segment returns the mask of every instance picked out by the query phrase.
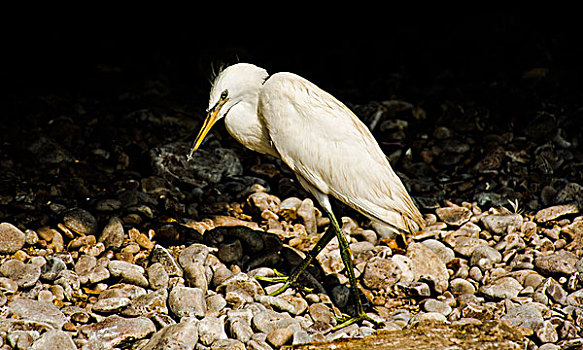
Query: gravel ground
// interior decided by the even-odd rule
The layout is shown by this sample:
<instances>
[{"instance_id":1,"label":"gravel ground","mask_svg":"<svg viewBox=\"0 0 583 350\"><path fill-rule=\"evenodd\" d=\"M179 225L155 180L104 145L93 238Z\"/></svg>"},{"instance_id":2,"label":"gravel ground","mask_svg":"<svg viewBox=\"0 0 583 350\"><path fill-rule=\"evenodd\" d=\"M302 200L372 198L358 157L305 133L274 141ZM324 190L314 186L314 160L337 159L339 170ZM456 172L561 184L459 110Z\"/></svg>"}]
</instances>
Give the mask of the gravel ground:
<instances>
[{"instance_id":1,"label":"gravel ground","mask_svg":"<svg viewBox=\"0 0 583 350\"><path fill-rule=\"evenodd\" d=\"M377 330L367 321L332 332L337 316L354 311L346 278L335 239L323 250L303 281L314 292L303 295L292 289L277 297L267 295L278 286L260 283L253 276L274 276L274 268L288 274L323 233L329 221L297 183L292 173L280 161L244 150L219 125L189 164L185 156L207 107L175 98L173 85L163 78L149 78L137 84L121 85L108 95L80 94L52 91L29 97L9 96L15 117L1 125L0 222L0 345L2 349L276 349L286 345L372 335ZM435 81L422 98L406 101L387 94L383 99L348 104L371 129L427 219L427 230L411 238L406 247L376 233L364 217L337 203L336 213L351 244L357 278L368 301L366 309L384 330L408 330L427 320L454 325L479 325L501 320L520 327L527 349L575 349L583 347L583 160L580 104L559 97L558 72L535 68L489 79L478 86L459 84L467 93L452 99L443 98L444 80ZM100 76L122 82L115 67L101 67ZM490 104L473 98L480 93L495 97Z\"/></svg>"}]
</instances>

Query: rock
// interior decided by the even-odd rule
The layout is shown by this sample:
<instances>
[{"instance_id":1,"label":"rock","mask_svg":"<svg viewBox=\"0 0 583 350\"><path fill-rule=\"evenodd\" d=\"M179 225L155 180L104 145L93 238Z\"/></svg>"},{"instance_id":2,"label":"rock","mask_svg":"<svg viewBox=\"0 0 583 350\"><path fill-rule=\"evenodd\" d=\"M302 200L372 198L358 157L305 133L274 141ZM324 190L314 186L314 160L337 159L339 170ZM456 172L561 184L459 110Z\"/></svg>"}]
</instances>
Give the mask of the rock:
<instances>
[{"instance_id":1,"label":"rock","mask_svg":"<svg viewBox=\"0 0 583 350\"><path fill-rule=\"evenodd\" d=\"M447 303L434 299L428 299L423 302L422 306L425 312L431 313L432 312L436 312L441 314L445 316L447 316L452 312L452 308Z\"/></svg>"},{"instance_id":2,"label":"rock","mask_svg":"<svg viewBox=\"0 0 583 350\"><path fill-rule=\"evenodd\" d=\"M168 273L165 267L160 263L157 262L150 265L147 269L148 281L151 288L155 290L167 288L169 279Z\"/></svg>"},{"instance_id":3,"label":"rock","mask_svg":"<svg viewBox=\"0 0 583 350\"><path fill-rule=\"evenodd\" d=\"M272 345L275 347L280 347L291 342L291 340L293 336L294 331L288 328L279 328L272 331L267 334L267 341Z\"/></svg>"},{"instance_id":4,"label":"rock","mask_svg":"<svg viewBox=\"0 0 583 350\"><path fill-rule=\"evenodd\" d=\"M183 272L179 264L170 253L167 249L160 245L155 245L151 252L150 257L152 263L160 263L164 268L169 276L182 276Z\"/></svg>"},{"instance_id":5,"label":"rock","mask_svg":"<svg viewBox=\"0 0 583 350\"><path fill-rule=\"evenodd\" d=\"M122 220L117 217L112 217L103 229L97 241L104 244L107 249L118 250L120 249L125 238L125 234Z\"/></svg>"},{"instance_id":6,"label":"rock","mask_svg":"<svg viewBox=\"0 0 583 350\"><path fill-rule=\"evenodd\" d=\"M102 320L102 321L79 327L79 331L88 339L88 343L97 346L102 346L106 348L112 348L127 342L143 339L156 331L154 323L149 319L144 317L132 318L123 318L116 315L112 315Z\"/></svg>"},{"instance_id":7,"label":"rock","mask_svg":"<svg viewBox=\"0 0 583 350\"><path fill-rule=\"evenodd\" d=\"M319 263L323 270L327 274L333 274L341 272L345 267L341 257L340 251L337 238L335 236L323 249L316 257L316 259Z\"/></svg>"},{"instance_id":8,"label":"rock","mask_svg":"<svg viewBox=\"0 0 583 350\"><path fill-rule=\"evenodd\" d=\"M476 237L462 236L458 236L456 237L446 237L446 241L450 244L455 252L465 257L470 257L474 249L480 246L488 245L487 241Z\"/></svg>"},{"instance_id":9,"label":"rock","mask_svg":"<svg viewBox=\"0 0 583 350\"><path fill-rule=\"evenodd\" d=\"M180 323L163 327L163 328L153 334L149 341L140 349L143 350L156 350L160 349L171 350L179 350L194 349L198 341L199 336L198 333L198 321L193 318L185 318Z\"/></svg>"},{"instance_id":10,"label":"rock","mask_svg":"<svg viewBox=\"0 0 583 350\"><path fill-rule=\"evenodd\" d=\"M66 332L59 330L48 330L39 338L32 344L31 350L76 350L77 348L70 335Z\"/></svg>"},{"instance_id":11,"label":"rock","mask_svg":"<svg viewBox=\"0 0 583 350\"><path fill-rule=\"evenodd\" d=\"M108 265L108 269L112 277L119 277L125 282L137 285L143 287L148 287L149 284L148 281L144 275L145 271L141 266L124 261L120 260L111 260Z\"/></svg>"},{"instance_id":12,"label":"rock","mask_svg":"<svg viewBox=\"0 0 583 350\"><path fill-rule=\"evenodd\" d=\"M400 282L413 282L415 279L415 275L412 269L412 265L413 263L411 259L406 256L398 254L394 254L390 259L397 265L401 272Z\"/></svg>"},{"instance_id":13,"label":"rock","mask_svg":"<svg viewBox=\"0 0 583 350\"><path fill-rule=\"evenodd\" d=\"M578 261L577 257L572 253L564 250L560 250L562 251L555 252L549 255L540 255L535 258L534 263L537 270L544 275L558 275L565 276L570 275L576 272L576 268L575 265Z\"/></svg>"},{"instance_id":14,"label":"rock","mask_svg":"<svg viewBox=\"0 0 583 350\"><path fill-rule=\"evenodd\" d=\"M34 300L26 299L18 299L11 301L8 305L8 310L15 315L22 319L38 322L43 324L47 324L55 329L60 329L68 321L65 315L57 307L52 304Z\"/></svg>"},{"instance_id":15,"label":"rock","mask_svg":"<svg viewBox=\"0 0 583 350\"><path fill-rule=\"evenodd\" d=\"M492 268L494 264L499 263L502 259L502 255L495 249L488 245L480 245L473 250L470 256L470 265L479 267L482 271L486 271Z\"/></svg>"},{"instance_id":16,"label":"rock","mask_svg":"<svg viewBox=\"0 0 583 350\"><path fill-rule=\"evenodd\" d=\"M301 203L297 209L297 214L303 221L305 227L308 234L313 234L317 233L317 224L314 205L313 201L309 198L305 198Z\"/></svg>"},{"instance_id":17,"label":"rock","mask_svg":"<svg viewBox=\"0 0 583 350\"><path fill-rule=\"evenodd\" d=\"M535 331L541 327L544 321L543 317L539 308L532 303L528 303L519 306L509 311L503 316L502 315L501 320L505 320L510 321L513 325L531 329L531 330Z\"/></svg>"},{"instance_id":18,"label":"rock","mask_svg":"<svg viewBox=\"0 0 583 350\"><path fill-rule=\"evenodd\" d=\"M510 232L510 230L520 230L522 225L522 216L518 214L506 214L504 215L487 215L482 217L481 221L484 226L488 231L499 234Z\"/></svg>"},{"instance_id":19,"label":"rock","mask_svg":"<svg viewBox=\"0 0 583 350\"><path fill-rule=\"evenodd\" d=\"M466 280L461 278L454 278L450 283L450 288L451 292L455 295L468 294L474 294L476 290L473 284Z\"/></svg>"},{"instance_id":20,"label":"rock","mask_svg":"<svg viewBox=\"0 0 583 350\"><path fill-rule=\"evenodd\" d=\"M523 288L521 284L515 279L511 277L501 277L486 285L482 286L479 290L482 294L492 299L498 299L513 298L517 296Z\"/></svg>"},{"instance_id":21,"label":"rock","mask_svg":"<svg viewBox=\"0 0 583 350\"><path fill-rule=\"evenodd\" d=\"M401 277L401 271L398 265L389 258L383 258L376 256L367 261L362 280L364 285L371 289L378 289L382 290L391 287L399 281Z\"/></svg>"},{"instance_id":22,"label":"rock","mask_svg":"<svg viewBox=\"0 0 583 350\"><path fill-rule=\"evenodd\" d=\"M252 194L247 198L247 203L259 213L263 212L264 210L268 210L274 213L278 213L281 201L278 197L269 194L265 192L256 192Z\"/></svg>"},{"instance_id":23,"label":"rock","mask_svg":"<svg viewBox=\"0 0 583 350\"><path fill-rule=\"evenodd\" d=\"M535 216L535 220L540 223L548 222L549 221L554 220L562 216L566 215L579 213L579 207L575 204L564 204L562 205L558 205L546 208L538 211Z\"/></svg>"},{"instance_id":24,"label":"rock","mask_svg":"<svg viewBox=\"0 0 583 350\"><path fill-rule=\"evenodd\" d=\"M246 343L250 340L254 333L249 322L243 320L237 319L229 323L229 333L236 339L244 343Z\"/></svg>"},{"instance_id":25,"label":"rock","mask_svg":"<svg viewBox=\"0 0 583 350\"><path fill-rule=\"evenodd\" d=\"M450 207L438 208L436 210L436 214L441 220L449 225L455 226L459 226L463 224L469 220L472 215L471 211L464 207L456 206L452 206L454 207Z\"/></svg>"},{"instance_id":26,"label":"rock","mask_svg":"<svg viewBox=\"0 0 583 350\"><path fill-rule=\"evenodd\" d=\"M433 239L428 239L421 242L423 244L433 251L443 262L447 264L449 262L455 257L455 253L452 249L447 247L441 242L437 240Z\"/></svg>"},{"instance_id":27,"label":"rock","mask_svg":"<svg viewBox=\"0 0 583 350\"><path fill-rule=\"evenodd\" d=\"M242 342L238 340L234 339L218 339L212 344L211 349L212 350L246 350L245 344Z\"/></svg>"},{"instance_id":28,"label":"rock","mask_svg":"<svg viewBox=\"0 0 583 350\"><path fill-rule=\"evenodd\" d=\"M558 334L555 327L551 321L547 320L545 320L542 324L536 331L536 335L539 340L543 343L554 343L558 341Z\"/></svg>"},{"instance_id":29,"label":"rock","mask_svg":"<svg viewBox=\"0 0 583 350\"><path fill-rule=\"evenodd\" d=\"M123 309L131 303L130 299L125 297L112 297L110 298L100 298L97 302L93 304L92 309L97 312L106 313L110 313L117 312Z\"/></svg>"},{"instance_id":30,"label":"rock","mask_svg":"<svg viewBox=\"0 0 583 350\"><path fill-rule=\"evenodd\" d=\"M410 322L410 326L424 321L447 322L447 320L446 316L440 313L436 312L429 312L425 313L420 313L411 318Z\"/></svg>"},{"instance_id":31,"label":"rock","mask_svg":"<svg viewBox=\"0 0 583 350\"><path fill-rule=\"evenodd\" d=\"M66 227L71 230L81 235L90 235L96 232L98 227L96 218L92 214L85 210L80 208L73 208L68 210L63 213L63 222Z\"/></svg>"},{"instance_id":32,"label":"rock","mask_svg":"<svg viewBox=\"0 0 583 350\"><path fill-rule=\"evenodd\" d=\"M203 317L206 311L206 302L203 291L199 288L181 287L179 286L172 289L169 294L168 301L168 305L172 313L178 317L187 317L194 316Z\"/></svg>"},{"instance_id":33,"label":"rock","mask_svg":"<svg viewBox=\"0 0 583 350\"><path fill-rule=\"evenodd\" d=\"M435 282L435 290L439 293L443 293L448 287L449 274L444 262L430 249L420 243L413 243L408 246L407 255L412 261L414 275L417 281L421 276L426 275L432 276Z\"/></svg>"},{"instance_id":34,"label":"rock","mask_svg":"<svg viewBox=\"0 0 583 350\"><path fill-rule=\"evenodd\" d=\"M168 298L168 291L165 289L160 289L153 292L137 296L133 298L128 306L122 313L125 316L146 316L155 312L157 313L168 314L167 302Z\"/></svg>"},{"instance_id":35,"label":"rock","mask_svg":"<svg viewBox=\"0 0 583 350\"><path fill-rule=\"evenodd\" d=\"M227 302L223 296L223 295L219 294L215 294L213 295L207 296L205 300L206 300L207 308L209 310L222 310L227 306Z\"/></svg>"},{"instance_id":36,"label":"rock","mask_svg":"<svg viewBox=\"0 0 583 350\"><path fill-rule=\"evenodd\" d=\"M210 316L206 316L199 322L198 327L199 340L203 345L208 346L212 345L216 340L221 339L226 339L228 338L225 332L224 325L222 319L216 317Z\"/></svg>"},{"instance_id":37,"label":"rock","mask_svg":"<svg viewBox=\"0 0 583 350\"><path fill-rule=\"evenodd\" d=\"M180 253L178 257L178 262L180 266L184 267L191 263L198 263L204 265L209 255L209 248L203 244L195 243L184 249Z\"/></svg>"},{"instance_id":38,"label":"rock","mask_svg":"<svg viewBox=\"0 0 583 350\"><path fill-rule=\"evenodd\" d=\"M15 281L20 288L27 288L35 285L40 277L41 273L41 267L37 265L31 264L26 264L20 260L14 259L9 259L3 263L0 267L0 275L1 275Z\"/></svg>"},{"instance_id":39,"label":"rock","mask_svg":"<svg viewBox=\"0 0 583 350\"><path fill-rule=\"evenodd\" d=\"M3 223L0 223L0 254L13 254L24 246L25 242L25 233L13 225L4 221Z\"/></svg>"}]
</instances>

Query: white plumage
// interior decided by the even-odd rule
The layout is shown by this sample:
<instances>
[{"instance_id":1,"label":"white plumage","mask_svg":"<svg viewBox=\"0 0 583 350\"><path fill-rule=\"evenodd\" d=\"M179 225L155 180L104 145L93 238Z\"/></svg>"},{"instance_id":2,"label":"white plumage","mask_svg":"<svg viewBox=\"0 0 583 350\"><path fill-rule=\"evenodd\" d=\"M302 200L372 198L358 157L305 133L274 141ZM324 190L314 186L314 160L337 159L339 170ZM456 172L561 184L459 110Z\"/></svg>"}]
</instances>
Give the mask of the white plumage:
<instances>
[{"instance_id":1,"label":"white plumage","mask_svg":"<svg viewBox=\"0 0 583 350\"><path fill-rule=\"evenodd\" d=\"M320 203L327 211L332 212L327 195L332 196L378 223L383 224L402 232L414 232L423 227L423 219L399 178L392 169L386 157L368 129L345 105L331 95L307 80L295 74L282 72L269 77L265 70L250 64L240 63L228 67L219 74L213 84L210 95L208 129L202 129L192 150L196 150L213 123L224 117L226 128L232 136L245 146L255 151L281 158L296 174L300 182ZM217 110L223 93L227 101Z\"/></svg>"}]
</instances>

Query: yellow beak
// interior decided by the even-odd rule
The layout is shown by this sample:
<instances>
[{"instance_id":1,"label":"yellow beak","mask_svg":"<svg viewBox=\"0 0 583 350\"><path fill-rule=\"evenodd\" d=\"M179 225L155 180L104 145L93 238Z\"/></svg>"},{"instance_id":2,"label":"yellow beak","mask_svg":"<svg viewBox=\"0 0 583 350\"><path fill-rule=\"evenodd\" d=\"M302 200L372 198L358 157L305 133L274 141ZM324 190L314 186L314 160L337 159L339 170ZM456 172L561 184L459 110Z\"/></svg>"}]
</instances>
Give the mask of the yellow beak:
<instances>
[{"instance_id":1,"label":"yellow beak","mask_svg":"<svg viewBox=\"0 0 583 350\"><path fill-rule=\"evenodd\" d=\"M206 136L218 119L218 115L221 108L227 100L227 99L218 102L212 110L208 112L202 127L198 134L188 155L187 158L189 161L196 150L197 150Z\"/></svg>"}]
</instances>

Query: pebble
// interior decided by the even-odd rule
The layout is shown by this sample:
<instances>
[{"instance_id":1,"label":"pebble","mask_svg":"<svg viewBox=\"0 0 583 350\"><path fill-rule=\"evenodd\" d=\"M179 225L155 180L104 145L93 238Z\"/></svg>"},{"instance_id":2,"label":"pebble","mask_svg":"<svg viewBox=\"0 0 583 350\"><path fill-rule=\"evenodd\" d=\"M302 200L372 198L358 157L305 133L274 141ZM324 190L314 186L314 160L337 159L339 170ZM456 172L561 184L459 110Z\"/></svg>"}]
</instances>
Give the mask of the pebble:
<instances>
[{"instance_id":1,"label":"pebble","mask_svg":"<svg viewBox=\"0 0 583 350\"><path fill-rule=\"evenodd\" d=\"M491 269L494 265L498 263L502 260L502 256L500 252L488 245L480 245L473 250L470 256L470 260L469 261L471 266L475 266L479 267L482 271L486 271Z\"/></svg>"},{"instance_id":2,"label":"pebble","mask_svg":"<svg viewBox=\"0 0 583 350\"><path fill-rule=\"evenodd\" d=\"M12 254L24 247L26 234L10 223L6 222L2 222L0 225L0 254Z\"/></svg>"},{"instance_id":3,"label":"pebble","mask_svg":"<svg viewBox=\"0 0 583 350\"><path fill-rule=\"evenodd\" d=\"M479 288L480 293L492 299L499 299L512 298L517 297L520 292L523 288L521 284L515 279L511 277L501 277Z\"/></svg>"},{"instance_id":4,"label":"pebble","mask_svg":"<svg viewBox=\"0 0 583 350\"><path fill-rule=\"evenodd\" d=\"M435 289L438 293L442 293L448 288L449 282L449 274L444 262L430 249L420 243L413 243L408 246L407 255L413 262L412 267L416 281L423 275L429 275L435 280Z\"/></svg>"},{"instance_id":5,"label":"pebble","mask_svg":"<svg viewBox=\"0 0 583 350\"><path fill-rule=\"evenodd\" d=\"M510 321L513 325L528 328L534 331L538 330L543 324L544 320L540 310L536 305L531 303L526 303L528 304L521 305L509 311L503 316L502 315L501 320L505 320Z\"/></svg>"},{"instance_id":6,"label":"pebble","mask_svg":"<svg viewBox=\"0 0 583 350\"><path fill-rule=\"evenodd\" d=\"M540 342L545 343L554 343L558 341L558 334L555 327L552 322L548 320L544 320L542 324L536 331L536 335Z\"/></svg>"},{"instance_id":7,"label":"pebble","mask_svg":"<svg viewBox=\"0 0 583 350\"><path fill-rule=\"evenodd\" d=\"M229 339L219 339L214 342L211 347L211 350L246 350L245 344L239 340L233 339L227 338Z\"/></svg>"},{"instance_id":8,"label":"pebble","mask_svg":"<svg viewBox=\"0 0 583 350\"><path fill-rule=\"evenodd\" d=\"M66 227L71 230L81 235L90 235L96 232L98 227L96 218L92 214L85 210L80 208L73 208L68 210L63 213L63 222Z\"/></svg>"},{"instance_id":9,"label":"pebble","mask_svg":"<svg viewBox=\"0 0 583 350\"><path fill-rule=\"evenodd\" d=\"M471 211L464 207L456 206L452 206L454 207L449 207L437 208L435 212L440 219L447 224L453 226L460 226L469 220L472 215Z\"/></svg>"},{"instance_id":10,"label":"pebble","mask_svg":"<svg viewBox=\"0 0 583 350\"><path fill-rule=\"evenodd\" d=\"M547 255L541 255L535 258L534 263L535 268L543 275L570 275L576 272L576 268L575 265L579 259L573 253L563 250Z\"/></svg>"},{"instance_id":11,"label":"pebble","mask_svg":"<svg viewBox=\"0 0 583 350\"><path fill-rule=\"evenodd\" d=\"M176 286L170 292L168 298L168 305L171 312L178 317L187 317L194 316L203 317L206 311L206 301L204 297L204 292L199 288L182 287Z\"/></svg>"},{"instance_id":12,"label":"pebble","mask_svg":"<svg viewBox=\"0 0 583 350\"><path fill-rule=\"evenodd\" d=\"M166 269L163 264L157 262L150 265L147 269L148 281L151 288L155 290L167 288L169 280L169 275Z\"/></svg>"},{"instance_id":13,"label":"pebble","mask_svg":"<svg viewBox=\"0 0 583 350\"><path fill-rule=\"evenodd\" d=\"M401 270L398 265L389 258L372 257L366 264L363 276L363 282L369 289L383 289L388 288L396 284L401 279Z\"/></svg>"},{"instance_id":14,"label":"pebble","mask_svg":"<svg viewBox=\"0 0 583 350\"><path fill-rule=\"evenodd\" d=\"M41 335L32 345L30 348L32 350L76 350L77 348L69 333L59 330L48 330Z\"/></svg>"},{"instance_id":15,"label":"pebble","mask_svg":"<svg viewBox=\"0 0 583 350\"><path fill-rule=\"evenodd\" d=\"M154 247L151 252L150 257L152 263L160 263L164 268L169 276L178 276L182 277L183 273L182 269L176 260L168 250L162 246L157 244Z\"/></svg>"},{"instance_id":16,"label":"pebble","mask_svg":"<svg viewBox=\"0 0 583 350\"><path fill-rule=\"evenodd\" d=\"M195 318L185 318L179 323L166 326L156 332L140 350L155 350L159 349L172 350L194 349L199 339L198 330L198 320Z\"/></svg>"},{"instance_id":17,"label":"pebble","mask_svg":"<svg viewBox=\"0 0 583 350\"><path fill-rule=\"evenodd\" d=\"M292 329L286 328L277 328L267 334L267 341L275 347L280 347L291 342L294 333Z\"/></svg>"},{"instance_id":18,"label":"pebble","mask_svg":"<svg viewBox=\"0 0 583 350\"><path fill-rule=\"evenodd\" d=\"M130 318L125 318L115 315L111 315L98 322L91 324L79 327L79 332L83 334L87 339L89 344L99 347L112 348L129 341L135 341L145 338L156 331L154 323L149 319L144 317ZM89 345L85 344L84 348Z\"/></svg>"},{"instance_id":19,"label":"pebble","mask_svg":"<svg viewBox=\"0 0 583 350\"><path fill-rule=\"evenodd\" d=\"M566 204L562 205L558 205L549 207L538 211L535 216L535 220L540 223L544 223L549 221L554 220L562 216L571 214L575 214L579 212L579 207L575 204Z\"/></svg>"},{"instance_id":20,"label":"pebble","mask_svg":"<svg viewBox=\"0 0 583 350\"><path fill-rule=\"evenodd\" d=\"M122 245L125 238L125 234L123 225L123 221L119 218L114 216L110 218L110 219L103 229L99 236L98 241L104 244L105 248L109 249L116 250L120 249Z\"/></svg>"},{"instance_id":21,"label":"pebble","mask_svg":"<svg viewBox=\"0 0 583 350\"><path fill-rule=\"evenodd\" d=\"M436 312L442 314L442 315L447 316L452 312L452 310L451 306L446 303L445 302L434 299L426 299L422 304L423 310L426 312Z\"/></svg>"},{"instance_id":22,"label":"pebble","mask_svg":"<svg viewBox=\"0 0 583 350\"><path fill-rule=\"evenodd\" d=\"M8 305L8 310L15 315L22 319L38 322L42 324L47 324L55 329L60 329L68 320L61 310L52 304L29 299L18 299L11 301Z\"/></svg>"},{"instance_id":23,"label":"pebble","mask_svg":"<svg viewBox=\"0 0 583 350\"><path fill-rule=\"evenodd\" d=\"M468 294L473 294L477 291L473 284L466 280L461 278L454 278L450 283L450 288L451 292L455 295Z\"/></svg>"},{"instance_id":24,"label":"pebble","mask_svg":"<svg viewBox=\"0 0 583 350\"><path fill-rule=\"evenodd\" d=\"M212 316L207 316L198 322L198 333L200 342L204 345L209 346L213 344L216 340L221 339L228 339L227 335L225 331L223 320L219 318Z\"/></svg>"},{"instance_id":25,"label":"pebble","mask_svg":"<svg viewBox=\"0 0 583 350\"><path fill-rule=\"evenodd\" d=\"M504 215L487 215L482 217L481 221L484 226L488 231L499 234L503 234L511 231L512 230L520 230L523 220L521 215L517 214L508 214Z\"/></svg>"},{"instance_id":26,"label":"pebble","mask_svg":"<svg viewBox=\"0 0 583 350\"><path fill-rule=\"evenodd\" d=\"M149 284L148 281L144 275L145 271L141 266L128 262L120 260L111 260L108 264L108 269L112 277L119 277L125 282L137 285L143 287L148 287Z\"/></svg>"},{"instance_id":27,"label":"pebble","mask_svg":"<svg viewBox=\"0 0 583 350\"><path fill-rule=\"evenodd\" d=\"M41 275L41 267L37 265L33 264L26 264L20 260L14 259L9 259L3 263L0 267L0 275L8 278L16 282L17 285L21 288L27 288L32 286L36 284L39 279Z\"/></svg>"}]
</instances>

